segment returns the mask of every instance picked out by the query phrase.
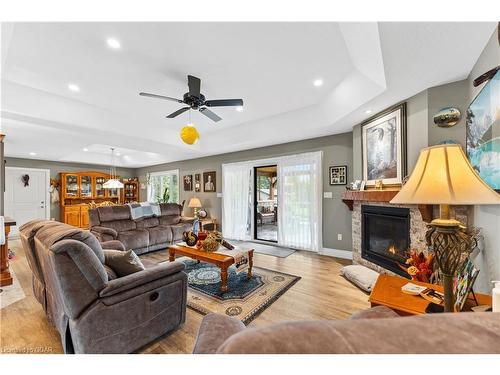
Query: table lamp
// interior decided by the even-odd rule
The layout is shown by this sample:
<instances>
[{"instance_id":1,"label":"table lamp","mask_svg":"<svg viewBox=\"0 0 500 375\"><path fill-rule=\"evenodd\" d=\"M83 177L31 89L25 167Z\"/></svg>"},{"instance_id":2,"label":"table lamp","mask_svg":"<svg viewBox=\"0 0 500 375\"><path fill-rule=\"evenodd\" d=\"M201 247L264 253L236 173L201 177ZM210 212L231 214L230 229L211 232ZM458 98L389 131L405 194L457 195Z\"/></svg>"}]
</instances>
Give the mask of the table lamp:
<instances>
[{"instance_id":1,"label":"table lamp","mask_svg":"<svg viewBox=\"0 0 500 375\"><path fill-rule=\"evenodd\" d=\"M439 204L440 217L431 221L426 237L427 242L434 250L435 258L440 270L444 288L445 312L454 312L453 279L463 262L462 254L471 250L472 240L471 236L466 233L465 226L458 221L450 217L449 205L467 205L500 204L500 195L492 189L481 179L467 159L460 145L456 144L445 144L422 149L414 169L410 177L398 193L390 202L394 204Z\"/></svg>"},{"instance_id":2,"label":"table lamp","mask_svg":"<svg viewBox=\"0 0 500 375\"><path fill-rule=\"evenodd\" d=\"M198 217L198 211L202 206L200 201L199 198L193 197L189 200L188 207L193 208L194 210L194 215L197 219Z\"/></svg>"}]
</instances>

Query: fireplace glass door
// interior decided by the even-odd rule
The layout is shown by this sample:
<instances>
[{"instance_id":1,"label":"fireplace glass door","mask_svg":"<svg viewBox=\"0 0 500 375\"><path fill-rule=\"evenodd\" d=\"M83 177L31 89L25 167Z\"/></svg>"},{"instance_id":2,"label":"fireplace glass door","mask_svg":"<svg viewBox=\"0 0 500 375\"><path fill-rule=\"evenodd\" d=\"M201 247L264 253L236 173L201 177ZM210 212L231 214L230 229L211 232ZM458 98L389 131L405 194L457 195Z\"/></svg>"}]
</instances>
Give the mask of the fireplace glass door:
<instances>
[{"instance_id":1,"label":"fireplace glass door","mask_svg":"<svg viewBox=\"0 0 500 375\"><path fill-rule=\"evenodd\" d=\"M378 206L372 206L362 205L362 257L387 269L400 274L406 274L401 269L398 264L404 264L406 260L408 250L410 246L410 220L409 209L405 208Z\"/></svg>"}]
</instances>

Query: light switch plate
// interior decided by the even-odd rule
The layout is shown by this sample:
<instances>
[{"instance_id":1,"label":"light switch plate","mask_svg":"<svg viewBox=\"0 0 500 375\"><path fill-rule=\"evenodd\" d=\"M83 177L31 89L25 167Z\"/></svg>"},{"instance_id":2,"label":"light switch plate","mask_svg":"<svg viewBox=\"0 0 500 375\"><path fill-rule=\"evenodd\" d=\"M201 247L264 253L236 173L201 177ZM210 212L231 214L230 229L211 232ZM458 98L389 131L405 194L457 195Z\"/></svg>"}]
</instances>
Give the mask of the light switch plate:
<instances>
[{"instance_id":1,"label":"light switch plate","mask_svg":"<svg viewBox=\"0 0 500 375\"><path fill-rule=\"evenodd\" d=\"M217 198L222 198L222 193L217 193Z\"/></svg>"},{"instance_id":2,"label":"light switch plate","mask_svg":"<svg viewBox=\"0 0 500 375\"><path fill-rule=\"evenodd\" d=\"M324 198L328 198L329 199L333 198L333 193L331 192L324 192Z\"/></svg>"}]
</instances>

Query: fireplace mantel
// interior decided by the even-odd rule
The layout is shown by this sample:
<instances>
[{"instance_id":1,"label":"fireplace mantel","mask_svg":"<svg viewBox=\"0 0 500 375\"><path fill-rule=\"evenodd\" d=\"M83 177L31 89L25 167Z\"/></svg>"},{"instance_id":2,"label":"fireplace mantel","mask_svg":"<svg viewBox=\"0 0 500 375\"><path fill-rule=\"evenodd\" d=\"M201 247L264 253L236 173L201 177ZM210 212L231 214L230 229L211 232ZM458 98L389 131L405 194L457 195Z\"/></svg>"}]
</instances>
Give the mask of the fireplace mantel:
<instances>
[{"instance_id":1,"label":"fireplace mantel","mask_svg":"<svg viewBox=\"0 0 500 375\"><path fill-rule=\"evenodd\" d=\"M342 201L346 204L350 211L354 210L353 209L353 205L355 201L378 202L384 202L389 203L392 199L400 190L365 190L361 191L353 190L348 190L343 193L342 197ZM422 219L426 222L432 221L433 217L433 205L418 205L418 208L422 216Z\"/></svg>"}]
</instances>

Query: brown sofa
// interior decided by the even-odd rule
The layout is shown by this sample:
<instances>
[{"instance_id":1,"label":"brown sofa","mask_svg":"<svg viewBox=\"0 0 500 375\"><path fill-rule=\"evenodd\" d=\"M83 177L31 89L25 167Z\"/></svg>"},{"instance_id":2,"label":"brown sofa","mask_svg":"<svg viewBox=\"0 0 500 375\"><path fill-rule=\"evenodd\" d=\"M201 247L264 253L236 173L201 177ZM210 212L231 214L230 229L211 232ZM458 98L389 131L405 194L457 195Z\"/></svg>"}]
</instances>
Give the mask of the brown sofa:
<instances>
[{"instance_id":1,"label":"brown sofa","mask_svg":"<svg viewBox=\"0 0 500 375\"><path fill-rule=\"evenodd\" d=\"M400 317L390 309L381 306L353 315L350 320L322 321L293 321L280 323L260 328L247 328L237 319L219 314L210 314L205 316L200 327L194 350L195 354L375 354L383 354L486 353L500 353L500 313L453 313L431 314L409 317Z\"/></svg>"},{"instance_id":2,"label":"brown sofa","mask_svg":"<svg viewBox=\"0 0 500 375\"><path fill-rule=\"evenodd\" d=\"M38 220L27 223L20 228L22 243L33 273L33 288L37 299L42 305L50 322L59 332L65 353L129 353L134 351L176 328L186 320L187 276L183 271L185 265L177 261L157 265L144 262L145 270L119 277L108 267L104 265L104 252L98 240L89 232L59 222ZM110 249L125 250L121 242L113 241L107 244Z\"/></svg>"},{"instance_id":3,"label":"brown sofa","mask_svg":"<svg viewBox=\"0 0 500 375\"><path fill-rule=\"evenodd\" d=\"M143 218L136 220L132 220L129 206L125 205L109 206L101 207L89 210L90 231L102 242L113 240L121 241L126 249L133 249L136 254L141 254L165 248L171 244L182 240L182 233L192 228L192 221L187 221L182 218L182 205L171 203L160 204L161 215Z\"/></svg>"}]
</instances>

